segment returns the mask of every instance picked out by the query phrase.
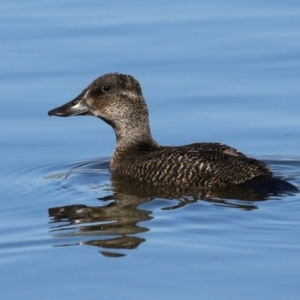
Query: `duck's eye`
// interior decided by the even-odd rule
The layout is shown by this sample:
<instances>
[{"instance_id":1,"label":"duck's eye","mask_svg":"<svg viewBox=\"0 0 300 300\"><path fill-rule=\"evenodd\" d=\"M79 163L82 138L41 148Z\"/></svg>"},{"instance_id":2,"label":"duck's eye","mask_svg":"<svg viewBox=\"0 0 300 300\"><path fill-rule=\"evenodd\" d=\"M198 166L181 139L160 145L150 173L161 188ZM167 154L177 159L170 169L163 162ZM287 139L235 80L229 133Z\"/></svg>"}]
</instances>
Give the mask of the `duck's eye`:
<instances>
[{"instance_id":1,"label":"duck's eye","mask_svg":"<svg viewBox=\"0 0 300 300\"><path fill-rule=\"evenodd\" d=\"M110 86L103 86L102 89L103 91L108 92L110 90Z\"/></svg>"}]
</instances>

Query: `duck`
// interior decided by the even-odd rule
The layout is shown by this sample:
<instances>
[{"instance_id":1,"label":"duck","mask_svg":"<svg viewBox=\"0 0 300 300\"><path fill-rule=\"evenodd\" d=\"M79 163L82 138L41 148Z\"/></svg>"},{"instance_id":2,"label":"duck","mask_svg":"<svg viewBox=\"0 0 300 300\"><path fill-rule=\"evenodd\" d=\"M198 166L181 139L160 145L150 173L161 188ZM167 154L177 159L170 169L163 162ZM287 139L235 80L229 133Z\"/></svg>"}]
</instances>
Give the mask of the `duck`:
<instances>
[{"instance_id":1,"label":"duck","mask_svg":"<svg viewBox=\"0 0 300 300\"><path fill-rule=\"evenodd\" d=\"M113 128L116 138L116 146L109 167L113 175L124 177L157 186L164 186L173 187L178 186L196 188L239 186L238 187L270 192L291 191L298 191L297 187L284 180L274 177L267 164L262 161L249 157L234 148L222 143L210 142L195 143L181 146L161 146L153 138L150 130L148 109L139 83L133 76L119 73L108 73L97 78L90 84L73 100L48 112L48 116L56 116L63 117L89 115L98 117Z\"/></svg>"}]
</instances>

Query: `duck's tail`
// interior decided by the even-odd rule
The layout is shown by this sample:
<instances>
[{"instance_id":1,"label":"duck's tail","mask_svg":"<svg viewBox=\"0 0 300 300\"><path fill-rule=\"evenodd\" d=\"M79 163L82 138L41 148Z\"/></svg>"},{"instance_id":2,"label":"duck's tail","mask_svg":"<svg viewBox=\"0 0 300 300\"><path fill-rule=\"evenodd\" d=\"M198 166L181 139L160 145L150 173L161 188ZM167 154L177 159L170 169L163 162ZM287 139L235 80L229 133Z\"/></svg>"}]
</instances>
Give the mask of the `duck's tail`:
<instances>
[{"instance_id":1,"label":"duck's tail","mask_svg":"<svg viewBox=\"0 0 300 300\"><path fill-rule=\"evenodd\" d=\"M277 178L266 176L262 176L255 178L245 182L239 185L239 187L252 189L259 192L264 193L271 193L292 192L299 192L298 188L292 184L284 180Z\"/></svg>"}]
</instances>

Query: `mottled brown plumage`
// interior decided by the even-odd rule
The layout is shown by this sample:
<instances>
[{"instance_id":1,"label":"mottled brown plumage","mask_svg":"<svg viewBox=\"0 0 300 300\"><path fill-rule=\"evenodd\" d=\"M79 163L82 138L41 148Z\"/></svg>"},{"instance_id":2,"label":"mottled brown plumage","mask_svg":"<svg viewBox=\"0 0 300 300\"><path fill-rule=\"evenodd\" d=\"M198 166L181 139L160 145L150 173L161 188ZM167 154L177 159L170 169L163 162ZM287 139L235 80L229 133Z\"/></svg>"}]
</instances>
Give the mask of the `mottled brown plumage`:
<instances>
[{"instance_id":1,"label":"mottled brown plumage","mask_svg":"<svg viewBox=\"0 0 300 300\"><path fill-rule=\"evenodd\" d=\"M266 165L262 162L247 157L234 149L222 144L212 143L199 143L190 145L175 147L152 146L145 144L141 145L136 145L127 149L126 152L116 150L110 167L112 172L157 185L171 185L194 186L221 186L236 185L259 176L271 176L272 174Z\"/></svg>"},{"instance_id":2,"label":"mottled brown plumage","mask_svg":"<svg viewBox=\"0 0 300 300\"><path fill-rule=\"evenodd\" d=\"M146 182L158 186L172 186L203 187L212 186L221 187L251 183L255 188L255 180L260 184L266 182L272 185L286 186L286 188L296 188L290 184L281 180L273 179L271 172L265 163L246 156L235 149L221 143L198 143L184 146L172 147L160 146L152 139L148 117L148 110L139 84L132 76L114 73L101 76L91 83L77 98L62 106L49 111L49 115L65 116L78 115L92 115L100 118L110 125L115 131L117 143L110 165L111 171L115 174L129 177L142 182Z\"/></svg>"}]
</instances>

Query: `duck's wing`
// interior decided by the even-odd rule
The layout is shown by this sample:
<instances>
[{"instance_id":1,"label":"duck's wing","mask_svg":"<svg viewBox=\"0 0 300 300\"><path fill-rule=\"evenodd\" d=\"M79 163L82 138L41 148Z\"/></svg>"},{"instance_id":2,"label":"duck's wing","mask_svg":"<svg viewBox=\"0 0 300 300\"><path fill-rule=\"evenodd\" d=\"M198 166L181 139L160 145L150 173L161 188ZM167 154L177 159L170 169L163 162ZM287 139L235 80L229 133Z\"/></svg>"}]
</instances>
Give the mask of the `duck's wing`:
<instances>
[{"instance_id":1,"label":"duck's wing","mask_svg":"<svg viewBox=\"0 0 300 300\"><path fill-rule=\"evenodd\" d=\"M204 151L206 151L218 153L222 153L228 155L239 157L244 157L244 158L248 157L238 150L225 144L219 143L210 143L206 142L208 143L197 143L176 147L180 150L187 151L191 150L192 151L197 151L200 153Z\"/></svg>"},{"instance_id":2,"label":"duck's wing","mask_svg":"<svg viewBox=\"0 0 300 300\"><path fill-rule=\"evenodd\" d=\"M200 143L183 146L175 147L153 147L143 145L128 152L119 159L117 166L113 171L116 174L130 177L140 181L150 183L159 186L208 187L226 187L235 185L251 189L265 192L290 191L294 191L298 189L287 182L272 177L272 173L268 167L264 162L248 157L237 150L224 144L212 143Z\"/></svg>"},{"instance_id":3,"label":"duck's wing","mask_svg":"<svg viewBox=\"0 0 300 300\"><path fill-rule=\"evenodd\" d=\"M144 181L158 185L173 185L196 186L226 186L239 184L259 176L271 176L272 174L266 164L246 156L237 150L224 144L210 143L201 143L175 147L161 147L154 149L143 150L139 155L134 154L127 157L120 165L119 174L126 175L139 180Z\"/></svg>"}]
</instances>

